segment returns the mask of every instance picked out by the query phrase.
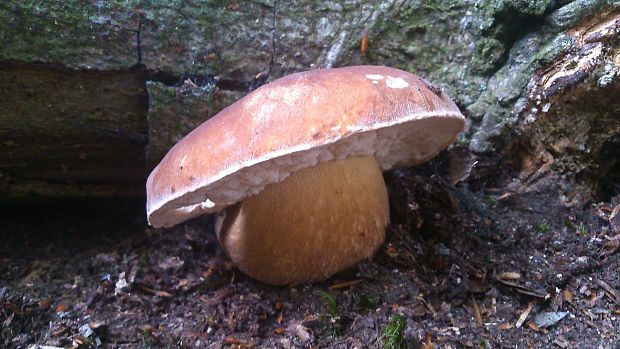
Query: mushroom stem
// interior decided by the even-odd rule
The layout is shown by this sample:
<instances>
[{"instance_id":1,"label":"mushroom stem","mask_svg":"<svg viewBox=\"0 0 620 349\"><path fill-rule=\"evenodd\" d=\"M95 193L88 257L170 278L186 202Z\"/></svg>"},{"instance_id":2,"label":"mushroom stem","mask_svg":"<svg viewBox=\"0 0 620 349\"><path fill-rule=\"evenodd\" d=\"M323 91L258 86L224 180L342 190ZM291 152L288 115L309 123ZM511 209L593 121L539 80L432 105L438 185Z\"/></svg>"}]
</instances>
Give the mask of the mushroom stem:
<instances>
[{"instance_id":1,"label":"mushroom stem","mask_svg":"<svg viewBox=\"0 0 620 349\"><path fill-rule=\"evenodd\" d=\"M227 209L218 234L221 243L229 257L245 274L269 284L285 285L319 281L372 256L385 237L385 229L389 222L389 208L387 190L378 164L373 155L326 162L294 173L282 182L269 185L261 192Z\"/></svg>"}]
</instances>

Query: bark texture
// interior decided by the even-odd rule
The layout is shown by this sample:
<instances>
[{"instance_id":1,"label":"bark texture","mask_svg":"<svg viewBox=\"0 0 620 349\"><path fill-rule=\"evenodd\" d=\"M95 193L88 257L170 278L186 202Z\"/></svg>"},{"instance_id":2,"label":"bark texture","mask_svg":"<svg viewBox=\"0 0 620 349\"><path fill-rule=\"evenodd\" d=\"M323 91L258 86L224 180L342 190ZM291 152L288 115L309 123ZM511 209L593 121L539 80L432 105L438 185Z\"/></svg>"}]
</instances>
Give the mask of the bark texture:
<instances>
[{"instance_id":1,"label":"bark texture","mask_svg":"<svg viewBox=\"0 0 620 349\"><path fill-rule=\"evenodd\" d=\"M579 196L586 200L600 190L617 190L612 183L618 171L617 150L619 141L619 5L610 0L540 1L348 1L215 1L189 2L101 1L4 1L0 6L0 192L12 197L36 194L113 196L141 193L145 175L171 145L199 123L257 86L292 72L317 68L362 64L387 65L411 71L434 82L454 98L469 119L469 129L460 141L476 154L505 154L521 162L520 186L550 170L566 179L566 189L581 188ZM362 37L368 40L368 50L360 50Z\"/></svg>"}]
</instances>

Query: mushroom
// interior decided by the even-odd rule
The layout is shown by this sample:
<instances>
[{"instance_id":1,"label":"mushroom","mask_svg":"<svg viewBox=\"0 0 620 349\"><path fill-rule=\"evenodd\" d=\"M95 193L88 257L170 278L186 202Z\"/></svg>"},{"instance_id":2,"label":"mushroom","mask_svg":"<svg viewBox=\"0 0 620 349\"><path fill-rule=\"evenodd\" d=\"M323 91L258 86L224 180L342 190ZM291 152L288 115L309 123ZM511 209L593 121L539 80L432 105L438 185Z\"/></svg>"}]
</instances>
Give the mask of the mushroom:
<instances>
[{"instance_id":1,"label":"mushroom","mask_svg":"<svg viewBox=\"0 0 620 349\"><path fill-rule=\"evenodd\" d=\"M384 240L389 218L388 196L381 172L396 167L411 166L428 160L450 144L464 127L464 117L447 95L417 76L397 69L379 66L355 66L341 68L316 70L289 75L259 88L206 121L175 145L147 178L147 215L150 224L156 227L170 227L198 215L223 211L216 228L219 241L230 258L245 274L269 284L284 285L319 281L372 256Z\"/></svg>"}]
</instances>

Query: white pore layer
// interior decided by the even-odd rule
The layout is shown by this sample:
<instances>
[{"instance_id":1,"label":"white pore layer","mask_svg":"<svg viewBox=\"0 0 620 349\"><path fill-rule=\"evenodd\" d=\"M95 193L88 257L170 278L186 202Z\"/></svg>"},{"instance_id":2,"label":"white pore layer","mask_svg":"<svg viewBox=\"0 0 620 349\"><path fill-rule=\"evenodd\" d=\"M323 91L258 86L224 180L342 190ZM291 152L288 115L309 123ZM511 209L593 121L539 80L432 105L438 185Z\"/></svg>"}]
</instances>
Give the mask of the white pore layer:
<instances>
[{"instance_id":1,"label":"white pore layer","mask_svg":"<svg viewBox=\"0 0 620 349\"><path fill-rule=\"evenodd\" d=\"M198 184L196 189L167 202L159 207L153 207L148 219L152 225L158 227L168 227L204 213L216 212L245 198L256 194L263 190L267 185L284 180L292 173L319 163L354 156L365 156L374 155L383 171L396 166L408 166L428 160L454 140L455 135L460 129L460 125L453 114L444 118L445 114L425 119L407 122L413 126L398 124L374 130L356 133L332 143L313 148L306 146L270 153L250 163L245 163L243 168L230 168L215 179L210 178L210 184L202 185Z\"/></svg>"}]
</instances>

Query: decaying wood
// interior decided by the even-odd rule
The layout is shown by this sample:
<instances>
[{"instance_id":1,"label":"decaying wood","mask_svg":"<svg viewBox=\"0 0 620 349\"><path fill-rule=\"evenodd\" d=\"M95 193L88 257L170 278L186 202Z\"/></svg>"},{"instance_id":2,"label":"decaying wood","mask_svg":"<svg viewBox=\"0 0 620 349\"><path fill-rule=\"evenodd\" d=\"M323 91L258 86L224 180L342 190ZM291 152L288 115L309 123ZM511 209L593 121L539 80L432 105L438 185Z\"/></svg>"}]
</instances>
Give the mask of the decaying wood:
<instances>
[{"instance_id":1,"label":"decaying wood","mask_svg":"<svg viewBox=\"0 0 620 349\"><path fill-rule=\"evenodd\" d=\"M144 149L147 142L147 124L145 116L148 102L143 81L133 72L103 72L89 71L77 72L65 69L45 67L29 64L13 64L3 63L0 67L0 191L16 197L35 193L46 196L73 196L92 195L96 196L139 195L145 175L144 160Z\"/></svg>"}]
</instances>

